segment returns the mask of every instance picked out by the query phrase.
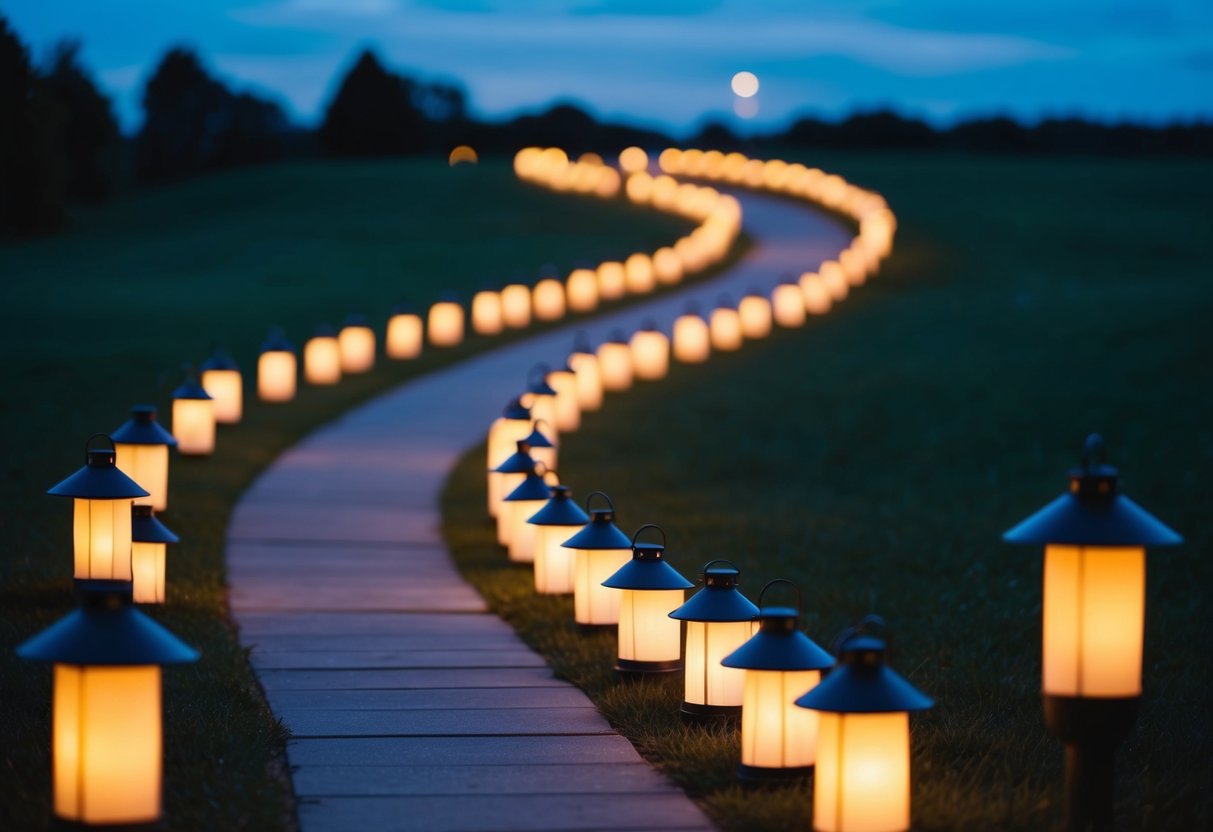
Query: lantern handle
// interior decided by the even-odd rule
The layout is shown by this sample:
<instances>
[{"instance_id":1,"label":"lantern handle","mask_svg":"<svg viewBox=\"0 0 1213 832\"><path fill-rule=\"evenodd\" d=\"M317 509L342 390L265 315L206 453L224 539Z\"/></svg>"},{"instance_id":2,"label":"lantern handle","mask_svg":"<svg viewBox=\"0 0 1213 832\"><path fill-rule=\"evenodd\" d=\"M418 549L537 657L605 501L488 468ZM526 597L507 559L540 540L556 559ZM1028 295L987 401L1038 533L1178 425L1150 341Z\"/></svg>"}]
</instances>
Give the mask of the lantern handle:
<instances>
[{"instance_id":1,"label":"lantern handle","mask_svg":"<svg viewBox=\"0 0 1213 832\"><path fill-rule=\"evenodd\" d=\"M835 656L840 655L850 641L874 629L879 629L882 641L888 642L886 623L882 617L874 614L868 614L858 623L843 630L836 638L833 645Z\"/></svg>"},{"instance_id":2,"label":"lantern handle","mask_svg":"<svg viewBox=\"0 0 1213 832\"><path fill-rule=\"evenodd\" d=\"M88 460L88 456L93 440L99 437L103 438L109 443L110 451L116 453L116 446L112 439L108 434L102 432L98 432L93 434L87 439L85 448L86 452L86 463Z\"/></svg>"},{"instance_id":3,"label":"lantern handle","mask_svg":"<svg viewBox=\"0 0 1213 832\"><path fill-rule=\"evenodd\" d=\"M1092 433L1085 440L1082 458L1082 467L1084 471L1089 471L1094 465L1105 465L1107 461L1107 452L1103 437L1097 433Z\"/></svg>"},{"instance_id":4,"label":"lantern handle","mask_svg":"<svg viewBox=\"0 0 1213 832\"><path fill-rule=\"evenodd\" d=\"M585 509L587 513L591 511L590 504L593 497L598 496L602 497L606 502L611 512L614 513L613 503L610 498L605 492L599 491L595 491L588 494L585 500Z\"/></svg>"},{"instance_id":5,"label":"lantern handle","mask_svg":"<svg viewBox=\"0 0 1213 832\"><path fill-rule=\"evenodd\" d=\"M740 573L740 570L734 562L726 559L715 559L706 563L703 568L704 574L711 567L716 564L727 564L732 567Z\"/></svg>"},{"instance_id":6,"label":"lantern handle","mask_svg":"<svg viewBox=\"0 0 1213 832\"><path fill-rule=\"evenodd\" d=\"M639 536L645 531L649 529L655 529L661 533L662 540L661 543L663 550L667 545L667 541L665 531L659 526L651 523L643 525L633 534L631 542L633 550L635 549Z\"/></svg>"},{"instance_id":7,"label":"lantern handle","mask_svg":"<svg viewBox=\"0 0 1213 832\"><path fill-rule=\"evenodd\" d=\"M802 592L799 586L787 579L777 578L768 582L759 593L758 605L761 611L763 604L763 598L768 590L776 584L785 584L793 589L796 595L796 608L798 612L803 608L802 597Z\"/></svg>"}]
</instances>

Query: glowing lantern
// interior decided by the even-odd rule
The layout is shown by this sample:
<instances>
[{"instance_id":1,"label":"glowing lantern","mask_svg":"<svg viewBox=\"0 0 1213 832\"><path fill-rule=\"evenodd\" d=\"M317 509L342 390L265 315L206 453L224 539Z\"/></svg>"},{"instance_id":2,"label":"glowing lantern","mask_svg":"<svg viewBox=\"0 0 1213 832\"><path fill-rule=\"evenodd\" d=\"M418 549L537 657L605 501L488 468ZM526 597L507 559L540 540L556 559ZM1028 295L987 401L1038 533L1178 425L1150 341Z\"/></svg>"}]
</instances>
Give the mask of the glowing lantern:
<instances>
[{"instance_id":1,"label":"glowing lantern","mask_svg":"<svg viewBox=\"0 0 1213 832\"><path fill-rule=\"evenodd\" d=\"M671 613L669 617L687 622L686 638L684 700L680 709L684 716L693 719L732 717L740 715L744 693L744 670L721 666L721 661L752 637L759 609L738 591L740 571L725 559L708 562L703 571L704 588Z\"/></svg>"},{"instance_id":2,"label":"glowing lantern","mask_svg":"<svg viewBox=\"0 0 1213 832\"><path fill-rule=\"evenodd\" d=\"M599 346L597 354L603 389L610 392L617 392L629 389L633 383L633 370L631 349L621 329L615 329L604 343Z\"/></svg>"},{"instance_id":3,"label":"glowing lantern","mask_svg":"<svg viewBox=\"0 0 1213 832\"><path fill-rule=\"evenodd\" d=\"M851 247L841 252L839 256L839 262L851 286L861 286L866 280L868 268L865 255L857 248Z\"/></svg>"},{"instance_id":4,"label":"glowing lantern","mask_svg":"<svg viewBox=\"0 0 1213 832\"><path fill-rule=\"evenodd\" d=\"M542 321L551 321L560 319L565 315L566 307L564 286L558 279L547 277L538 281L533 290L533 306L536 319Z\"/></svg>"},{"instance_id":5,"label":"glowing lantern","mask_svg":"<svg viewBox=\"0 0 1213 832\"><path fill-rule=\"evenodd\" d=\"M525 440L517 440L516 451L493 470L499 475L498 484L498 498L495 511L490 512L496 519L497 542L503 547L508 546L511 517L504 507L504 498L515 490L535 470L536 462L530 455L530 449Z\"/></svg>"},{"instance_id":6,"label":"glowing lantern","mask_svg":"<svg viewBox=\"0 0 1213 832\"><path fill-rule=\"evenodd\" d=\"M27 660L53 662L52 749L53 813L58 820L77 825L104 826L154 824L162 815L162 704L161 665L196 661L199 654L131 605L131 584L117 581L92 581L79 585L80 607L17 648L18 655Z\"/></svg>"},{"instance_id":7,"label":"glowing lantern","mask_svg":"<svg viewBox=\"0 0 1213 832\"><path fill-rule=\"evenodd\" d=\"M186 455L203 456L213 454L216 430L213 400L203 387L196 382L191 371L187 371L187 379L172 392L172 414L171 429L176 440L179 453Z\"/></svg>"},{"instance_id":8,"label":"glowing lantern","mask_svg":"<svg viewBox=\"0 0 1213 832\"><path fill-rule=\"evenodd\" d=\"M931 708L933 701L885 665L886 642L873 636L854 633L841 644L837 666L815 687L796 700L797 705L817 711L819 718L814 784L813 829L825 832L849 832L853 830L888 830L894 832L910 829L910 769L909 712Z\"/></svg>"},{"instance_id":9,"label":"glowing lantern","mask_svg":"<svg viewBox=\"0 0 1213 832\"><path fill-rule=\"evenodd\" d=\"M368 324L365 317L361 315L350 315L338 335L338 341L341 369L344 374L359 374L371 371L374 366L376 355L376 342L374 332Z\"/></svg>"},{"instance_id":10,"label":"glowing lantern","mask_svg":"<svg viewBox=\"0 0 1213 832\"><path fill-rule=\"evenodd\" d=\"M502 503L502 513L506 518L506 534L509 559L513 562L532 563L535 557L536 527L526 522L550 500L550 488L545 479L548 470L542 462L536 462L531 471L527 472L522 482L505 497Z\"/></svg>"},{"instance_id":11,"label":"glowing lantern","mask_svg":"<svg viewBox=\"0 0 1213 832\"><path fill-rule=\"evenodd\" d=\"M524 439L528 446L530 454L535 461L543 464L548 471L554 471L557 466L557 447L553 440L538 427L542 425L550 430L550 426L542 419L537 419L532 422L532 430Z\"/></svg>"},{"instance_id":12,"label":"glowing lantern","mask_svg":"<svg viewBox=\"0 0 1213 832\"><path fill-rule=\"evenodd\" d=\"M147 491L149 496L135 499L135 504L147 504L160 511L166 510L167 504L169 469L169 449L178 443L172 435L158 424L156 409L150 405L140 405L132 408L132 418L110 434L115 450L116 466Z\"/></svg>"},{"instance_id":13,"label":"glowing lantern","mask_svg":"<svg viewBox=\"0 0 1213 832\"><path fill-rule=\"evenodd\" d=\"M569 367L574 371L577 381L577 402L583 412L595 411L601 408L603 399L603 388L598 358L586 341L580 335L567 361Z\"/></svg>"},{"instance_id":14,"label":"glowing lantern","mask_svg":"<svg viewBox=\"0 0 1213 832\"><path fill-rule=\"evenodd\" d=\"M479 161L477 152L470 145L458 145L451 150L448 157L448 163L451 168L461 164L476 165Z\"/></svg>"},{"instance_id":15,"label":"glowing lantern","mask_svg":"<svg viewBox=\"0 0 1213 832\"><path fill-rule=\"evenodd\" d=\"M650 320L643 323L641 328L634 333L630 342L635 378L643 380L659 380L668 375L670 348L670 343L666 335L657 329L655 323Z\"/></svg>"},{"instance_id":16,"label":"glowing lantern","mask_svg":"<svg viewBox=\"0 0 1213 832\"><path fill-rule=\"evenodd\" d=\"M340 348L336 334L332 327L325 323L317 327L313 336L304 345L304 375L307 382L312 385L325 386L337 384L341 378Z\"/></svg>"},{"instance_id":17,"label":"glowing lantern","mask_svg":"<svg viewBox=\"0 0 1213 832\"><path fill-rule=\"evenodd\" d=\"M506 285L501 291L502 316L504 323L510 328L523 328L529 325L531 320L531 294L528 286L518 283Z\"/></svg>"},{"instance_id":18,"label":"glowing lantern","mask_svg":"<svg viewBox=\"0 0 1213 832\"><path fill-rule=\"evenodd\" d=\"M563 548L573 550L574 572L574 611L576 623L585 626L614 626L619 622L620 592L603 586L603 582L620 569L631 557L631 541L614 523L615 511L609 497L601 492L594 492L587 496L585 507L591 519L584 527L561 544ZM595 496L603 497L608 507L604 509L591 509L590 504Z\"/></svg>"},{"instance_id":19,"label":"glowing lantern","mask_svg":"<svg viewBox=\"0 0 1213 832\"><path fill-rule=\"evenodd\" d=\"M279 403L291 401L296 396L297 376L297 361L293 345L287 340L281 328L274 328L262 345L258 363L257 383L259 400L269 403Z\"/></svg>"},{"instance_id":20,"label":"glowing lantern","mask_svg":"<svg viewBox=\"0 0 1213 832\"><path fill-rule=\"evenodd\" d=\"M810 314L819 315L827 313L832 305L832 299L830 293L819 275L812 272L806 272L800 278L798 282L803 294L806 312Z\"/></svg>"},{"instance_id":21,"label":"glowing lantern","mask_svg":"<svg viewBox=\"0 0 1213 832\"><path fill-rule=\"evenodd\" d=\"M619 158L619 167L626 173L635 173L646 170L649 164L648 154L641 148L634 146L630 146L621 151Z\"/></svg>"},{"instance_id":22,"label":"glowing lantern","mask_svg":"<svg viewBox=\"0 0 1213 832\"><path fill-rule=\"evenodd\" d=\"M709 322L711 346L718 351L735 351L741 348L743 341L743 335L740 315L737 309L733 308L727 298L721 298L717 307L712 311Z\"/></svg>"},{"instance_id":23,"label":"glowing lantern","mask_svg":"<svg viewBox=\"0 0 1213 832\"><path fill-rule=\"evenodd\" d=\"M498 466L515 453L518 441L525 440L531 431L531 423L530 410L522 405L519 399L515 398L503 410L502 416L497 418L491 425L488 433L486 453L488 512L491 517L496 517L500 501L504 494L501 488L501 475L495 471Z\"/></svg>"},{"instance_id":24,"label":"glowing lantern","mask_svg":"<svg viewBox=\"0 0 1213 832\"><path fill-rule=\"evenodd\" d=\"M760 339L769 336L772 328L772 313L770 301L764 296L755 291L751 291L741 299L738 308L742 336L747 339Z\"/></svg>"},{"instance_id":25,"label":"glowing lantern","mask_svg":"<svg viewBox=\"0 0 1213 832\"><path fill-rule=\"evenodd\" d=\"M552 434L552 439L556 438L556 432L553 427L556 422L556 390L546 381L550 368L546 363L539 363L532 367L529 374L526 392L522 398L523 404L530 408L532 420L545 422Z\"/></svg>"},{"instance_id":26,"label":"glowing lantern","mask_svg":"<svg viewBox=\"0 0 1213 832\"><path fill-rule=\"evenodd\" d=\"M652 292L656 285L652 263L648 255L643 253L634 253L627 258L624 265L625 271L625 285L628 292L640 294Z\"/></svg>"},{"instance_id":27,"label":"glowing lantern","mask_svg":"<svg viewBox=\"0 0 1213 832\"><path fill-rule=\"evenodd\" d=\"M577 268L572 271L567 280L567 303L570 310L576 312L590 312L598 307L598 279L594 270L585 268Z\"/></svg>"},{"instance_id":28,"label":"glowing lantern","mask_svg":"<svg viewBox=\"0 0 1213 832\"><path fill-rule=\"evenodd\" d=\"M221 349L217 348L209 359L201 364L201 385L213 400L214 419L217 423L228 424L238 424L242 417L243 389L241 372L235 362Z\"/></svg>"},{"instance_id":29,"label":"glowing lantern","mask_svg":"<svg viewBox=\"0 0 1213 832\"><path fill-rule=\"evenodd\" d=\"M574 552L562 546L563 542L573 536L591 519L571 497L570 489L562 485L550 485L548 502L526 521L534 527L534 572L536 592L540 594L571 594L574 588Z\"/></svg>"},{"instance_id":30,"label":"glowing lantern","mask_svg":"<svg viewBox=\"0 0 1213 832\"><path fill-rule=\"evenodd\" d=\"M148 505L134 505L131 525L132 533L132 567L133 595L135 603L164 603L166 580L166 544L179 542L179 538L154 516L153 508Z\"/></svg>"},{"instance_id":31,"label":"glowing lantern","mask_svg":"<svg viewBox=\"0 0 1213 832\"><path fill-rule=\"evenodd\" d=\"M385 351L388 357L399 360L415 359L421 354L423 345L423 327L421 318L414 308L401 304L394 309L388 321L385 343Z\"/></svg>"},{"instance_id":32,"label":"glowing lantern","mask_svg":"<svg viewBox=\"0 0 1213 832\"><path fill-rule=\"evenodd\" d=\"M473 296L471 304L471 320L473 331L482 335L494 335L500 333L504 327L501 298L497 291L486 288L479 291Z\"/></svg>"},{"instance_id":33,"label":"glowing lantern","mask_svg":"<svg viewBox=\"0 0 1213 832\"><path fill-rule=\"evenodd\" d=\"M574 371L568 365L549 371L546 381L555 392L554 418L556 430L560 432L576 431L580 426L580 406L577 399L577 377Z\"/></svg>"},{"instance_id":34,"label":"glowing lantern","mask_svg":"<svg viewBox=\"0 0 1213 832\"><path fill-rule=\"evenodd\" d=\"M798 283L791 281L787 281L777 284L772 293L772 312L775 323L784 328L796 328L804 325L806 318L806 306L803 292Z\"/></svg>"},{"instance_id":35,"label":"glowing lantern","mask_svg":"<svg viewBox=\"0 0 1213 832\"><path fill-rule=\"evenodd\" d=\"M624 296L627 284L624 264L617 261L605 261L597 267L598 293L602 300L615 300Z\"/></svg>"},{"instance_id":36,"label":"glowing lantern","mask_svg":"<svg viewBox=\"0 0 1213 832\"><path fill-rule=\"evenodd\" d=\"M834 260L826 260L819 269L819 275L822 282L833 301L841 301L847 297L850 285L841 264Z\"/></svg>"},{"instance_id":37,"label":"glowing lantern","mask_svg":"<svg viewBox=\"0 0 1213 832\"><path fill-rule=\"evenodd\" d=\"M429 343L434 346L451 347L459 345L463 341L465 316L463 307L455 297L450 295L432 304L429 310L427 325Z\"/></svg>"},{"instance_id":38,"label":"glowing lantern","mask_svg":"<svg viewBox=\"0 0 1213 832\"><path fill-rule=\"evenodd\" d=\"M1145 546L1177 546L1183 538L1118 491L1118 471L1105 463L1103 438L1093 434L1087 439L1082 467L1070 472L1070 490L1004 534L1004 541L1044 545L1042 693L1046 726L1066 745L1068 829L1112 829L1114 750L1133 725L1141 694L1145 607Z\"/></svg>"},{"instance_id":39,"label":"glowing lantern","mask_svg":"<svg viewBox=\"0 0 1213 832\"><path fill-rule=\"evenodd\" d=\"M649 523L636 531L631 540L632 558L602 583L604 587L619 590L620 602L616 670L623 674L645 674L675 672L682 669L681 623L669 617L670 612L684 603L686 589L694 586L664 560L665 532L655 525ZM648 529L656 529L662 533L662 543L638 543L637 538Z\"/></svg>"},{"instance_id":40,"label":"glowing lantern","mask_svg":"<svg viewBox=\"0 0 1213 832\"><path fill-rule=\"evenodd\" d=\"M673 327L673 356L679 362L691 364L704 363L710 356L711 342L708 324L695 308L689 307L686 311L675 320Z\"/></svg>"},{"instance_id":41,"label":"glowing lantern","mask_svg":"<svg viewBox=\"0 0 1213 832\"><path fill-rule=\"evenodd\" d=\"M131 520L133 499L150 496L147 491L116 467L116 455L113 449L91 449L87 446L97 437L110 438L102 434L95 434L86 444L86 465L50 489L47 494L73 498L74 578L81 579L131 580Z\"/></svg>"},{"instance_id":42,"label":"glowing lantern","mask_svg":"<svg viewBox=\"0 0 1213 832\"><path fill-rule=\"evenodd\" d=\"M658 249L652 256L652 264L654 276L657 282L663 285L674 285L681 281L683 274L683 267L682 260L674 248L667 246Z\"/></svg>"},{"instance_id":43,"label":"glowing lantern","mask_svg":"<svg viewBox=\"0 0 1213 832\"><path fill-rule=\"evenodd\" d=\"M749 782L807 777L816 759L818 714L795 706L795 700L820 682L821 671L834 665L834 658L799 630L800 608L799 589L797 607L765 606L762 598L775 583L791 585L789 581L777 580L766 584L759 598L759 631L747 642L722 660L723 666L745 670L741 734L741 760L737 770L738 778Z\"/></svg>"}]
</instances>

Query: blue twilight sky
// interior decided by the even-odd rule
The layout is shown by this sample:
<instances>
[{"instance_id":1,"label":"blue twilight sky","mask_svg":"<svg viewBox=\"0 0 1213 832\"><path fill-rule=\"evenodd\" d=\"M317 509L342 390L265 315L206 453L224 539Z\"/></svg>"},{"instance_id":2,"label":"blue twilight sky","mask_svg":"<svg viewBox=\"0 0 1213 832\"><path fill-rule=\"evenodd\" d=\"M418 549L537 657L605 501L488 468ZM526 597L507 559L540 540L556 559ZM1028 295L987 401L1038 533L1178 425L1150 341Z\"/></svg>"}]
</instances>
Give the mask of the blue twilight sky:
<instances>
[{"instance_id":1,"label":"blue twilight sky","mask_svg":"<svg viewBox=\"0 0 1213 832\"><path fill-rule=\"evenodd\" d=\"M311 125L321 116L335 78L361 46L374 45L388 64L419 77L462 81L477 115L492 117L538 109L560 98L581 103L597 115L656 125L683 134L711 116L747 129L777 127L799 112L835 118L855 110L887 106L941 123L975 115L1008 114L1032 121L1051 114L1152 121L1213 119L1213 2L1206 0L558 0L0 0L0 8L40 58L57 39L70 36L84 40L83 58L115 101L125 128L138 128L142 84L168 45L196 46L214 71L234 86L275 93L296 120ZM741 68L758 74L757 114L743 122L735 113L729 78Z\"/></svg>"}]
</instances>

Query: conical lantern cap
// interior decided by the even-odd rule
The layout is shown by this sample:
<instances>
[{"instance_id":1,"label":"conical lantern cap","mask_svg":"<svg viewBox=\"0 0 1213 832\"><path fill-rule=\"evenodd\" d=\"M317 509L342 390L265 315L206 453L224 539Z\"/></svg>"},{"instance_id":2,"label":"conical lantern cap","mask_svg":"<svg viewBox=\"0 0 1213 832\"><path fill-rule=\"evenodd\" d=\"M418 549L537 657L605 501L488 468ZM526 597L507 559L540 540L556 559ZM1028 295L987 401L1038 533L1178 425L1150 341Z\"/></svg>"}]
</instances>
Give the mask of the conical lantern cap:
<instances>
[{"instance_id":1,"label":"conical lantern cap","mask_svg":"<svg viewBox=\"0 0 1213 832\"><path fill-rule=\"evenodd\" d=\"M739 591L740 571L727 561L713 561L706 566L703 575L704 587L677 609L669 613L669 617L680 620L712 622L741 621L753 621L758 615L759 609Z\"/></svg>"},{"instance_id":2,"label":"conical lantern cap","mask_svg":"<svg viewBox=\"0 0 1213 832\"><path fill-rule=\"evenodd\" d=\"M665 548L664 537L662 543L646 542L637 542L636 538L648 528L661 529L651 524L641 528L634 534L631 542L632 558L601 584L609 588L636 590L677 590L690 588L694 585L683 576L664 559Z\"/></svg>"},{"instance_id":3,"label":"conical lantern cap","mask_svg":"<svg viewBox=\"0 0 1213 832\"><path fill-rule=\"evenodd\" d=\"M571 491L567 486L559 485L551 485L549 489L550 500L526 522L535 525L568 526L580 526L589 522L589 516L571 497Z\"/></svg>"},{"instance_id":4,"label":"conical lantern cap","mask_svg":"<svg viewBox=\"0 0 1213 832\"><path fill-rule=\"evenodd\" d=\"M615 512L607 497L609 508L589 509L589 503L595 495L606 496L600 492L593 492L587 497L586 506L589 511L590 521L580 530L562 544L563 548L594 550L619 549L630 549L632 540L614 524Z\"/></svg>"},{"instance_id":5,"label":"conical lantern cap","mask_svg":"<svg viewBox=\"0 0 1213 832\"><path fill-rule=\"evenodd\" d=\"M723 666L746 669L788 671L821 670L834 666L834 657L798 629L799 611L792 607L762 607L759 615L760 627L758 632L744 644L721 661Z\"/></svg>"},{"instance_id":6,"label":"conical lantern cap","mask_svg":"<svg viewBox=\"0 0 1213 832\"><path fill-rule=\"evenodd\" d=\"M350 313L345 319L343 323L343 328L357 327L358 328L369 328L367 317L363 314L357 313Z\"/></svg>"},{"instance_id":7,"label":"conical lantern cap","mask_svg":"<svg viewBox=\"0 0 1213 832\"><path fill-rule=\"evenodd\" d=\"M499 473L526 473L534 471L535 461L528 453L529 447L524 440L517 440L518 450L507 458L492 471Z\"/></svg>"},{"instance_id":8,"label":"conical lantern cap","mask_svg":"<svg viewBox=\"0 0 1213 832\"><path fill-rule=\"evenodd\" d=\"M934 701L885 664L886 643L882 640L871 635L856 635L843 643L836 667L819 684L794 702L799 706L820 711L843 713L888 713L923 710L933 707Z\"/></svg>"},{"instance_id":9,"label":"conical lantern cap","mask_svg":"<svg viewBox=\"0 0 1213 832\"><path fill-rule=\"evenodd\" d=\"M530 420L530 409L522 405L520 398L515 398L509 402L503 410L503 417L507 419L520 420Z\"/></svg>"},{"instance_id":10,"label":"conical lantern cap","mask_svg":"<svg viewBox=\"0 0 1213 832\"><path fill-rule=\"evenodd\" d=\"M238 371L239 367L226 351L220 348L216 348L210 357L200 365L200 371Z\"/></svg>"},{"instance_id":11,"label":"conical lantern cap","mask_svg":"<svg viewBox=\"0 0 1213 832\"><path fill-rule=\"evenodd\" d=\"M134 505L132 509L132 541L144 543L179 543L179 537L164 525L154 514L153 507L149 505Z\"/></svg>"},{"instance_id":12,"label":"conical lantern cap","mask_svg":"<svg viewBox=\"0 0 1213 832\"><path fill-rule=\"evenodd\" d=\"M157 409L151 405L137 405L132 408L130 419L110 434L111 440L116 443L144 445L162 445L177 446L177 440L157 422Z\"/></svg>"},{"instance_id":13,"label":"conical lantern cap","mask_svg":"<svg viewBox=\"0 0 1213 832\"><path fill-rule=\"evenodd\" d=\"M533 427L532 432L528 435L524 441L532 448L550 448L555 446L546 434L541 431L536 423Z\"/></svg>"},{"instance_id":14,"label":"conical lantern cap","mask_svg":"<svg viewBox=\"0 0 1213 832\"><path fill-rule=\"evenodd\" d=\"M285 333L281 327L274 327L269 333L266 339L262 344L260 350L262 352L289 352L293 354L295 350L294 345L285 337Z\"/></svg>"},{"instance_id":15,"label":"conical lantern cap","mask_svg":"<svg viewBox=\"0 0 1213 832\"><path fill-rule=\"evenodd\" d=\"M125 499L148 496L149 492L116 467L116 454L112 447L105 449L86 449L87 464L48 490L49 495L86 499Z\"/></svg>"},{"instance_id":16,"label":"conical lantern cap","mask_svg":"<svg viewBox=\"0 0 1213 832\"><path fill-rule=\"evenodd\" d=\"M534 466L523 481L503 499L507 502L542 500L547 500L550 495L549 488L543 476L534 469L539 466Z\"/></svg>"}]
</instances>

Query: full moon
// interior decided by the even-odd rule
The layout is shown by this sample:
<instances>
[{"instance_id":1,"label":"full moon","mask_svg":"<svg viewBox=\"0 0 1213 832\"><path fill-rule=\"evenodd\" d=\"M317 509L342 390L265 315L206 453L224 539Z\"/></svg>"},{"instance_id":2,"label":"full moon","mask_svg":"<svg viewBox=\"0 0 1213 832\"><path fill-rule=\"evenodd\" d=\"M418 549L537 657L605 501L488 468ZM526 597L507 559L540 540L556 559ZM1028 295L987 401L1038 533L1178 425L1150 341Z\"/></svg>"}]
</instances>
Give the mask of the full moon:
<instances>
[{"instance_id":1,"label":"full moon","mask_svg":"<svg viewBox=\"0 0 1213 832\"><path fill-rule=\"evenodd\" d=\"M739 71L732 78L731 85L733 92L738 96L744 98L749 98L753 96L758 92L759 86L759 81L757 77L754 73L747 71Z\"/></svg>"}]
</instances>

